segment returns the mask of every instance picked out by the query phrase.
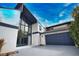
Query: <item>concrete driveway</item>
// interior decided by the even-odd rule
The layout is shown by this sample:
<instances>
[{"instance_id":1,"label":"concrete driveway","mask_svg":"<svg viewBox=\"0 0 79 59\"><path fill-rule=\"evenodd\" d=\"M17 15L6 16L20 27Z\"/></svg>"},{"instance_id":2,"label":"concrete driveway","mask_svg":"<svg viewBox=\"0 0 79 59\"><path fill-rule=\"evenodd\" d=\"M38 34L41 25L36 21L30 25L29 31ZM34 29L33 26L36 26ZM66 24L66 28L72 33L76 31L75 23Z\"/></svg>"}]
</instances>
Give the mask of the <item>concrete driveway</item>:
<instances>
[{"instance_id":1,"label":"concrete driveway","mask_svg":"<svg viewBox=\"0 0 79 59\"><path fill-rule=\"evenodd\" d=\"M31 47L20 49L17 51L20 52L15 55L17 56L79 56L79 48L74 47L76 46L71 46L57 45L48 45L44 46Z\"/></svg>"}]
</instances>

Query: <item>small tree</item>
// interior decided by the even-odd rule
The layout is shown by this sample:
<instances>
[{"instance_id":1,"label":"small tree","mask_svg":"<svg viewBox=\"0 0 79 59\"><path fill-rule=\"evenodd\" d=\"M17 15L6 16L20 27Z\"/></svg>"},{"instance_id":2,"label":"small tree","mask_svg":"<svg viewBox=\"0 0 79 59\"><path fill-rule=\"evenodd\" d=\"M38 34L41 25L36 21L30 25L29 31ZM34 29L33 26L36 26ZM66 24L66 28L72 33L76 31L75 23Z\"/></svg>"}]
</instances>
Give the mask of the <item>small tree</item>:
<instances>
[{"instance_id":1,"label":"small tree","mask_svg":"<svg viewBox=\"0 0 79 59\"><path fill-rule=\"evenodd\" d=\"M73 11L72 17L74 18L74 21L71 22L70 27L70 32L73 39L76 47L79 47L79 6L77 6Z\"/></svg>"},{"instance_id":2,"label":"small tree","mask_svg":"<svg viewBox=\"0 0 79 59\"><path fill-rule=\"evenodd\" d=\"M1 50L4 44L4 39L0 39L0 53L1 51Z\"/></svg>"}]
</instances>

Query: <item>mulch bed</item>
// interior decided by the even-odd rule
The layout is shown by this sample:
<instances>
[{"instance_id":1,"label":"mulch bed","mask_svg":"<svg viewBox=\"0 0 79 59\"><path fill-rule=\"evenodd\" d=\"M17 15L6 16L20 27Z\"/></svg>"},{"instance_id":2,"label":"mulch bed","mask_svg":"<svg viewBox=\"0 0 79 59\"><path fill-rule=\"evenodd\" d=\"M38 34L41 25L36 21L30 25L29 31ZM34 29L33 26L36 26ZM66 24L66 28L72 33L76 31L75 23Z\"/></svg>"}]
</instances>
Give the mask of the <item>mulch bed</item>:
<instances>
[{"instance_id":1,"label":"mulch bed","mask_svg":"<svg viewBox=\"0 0 79 59\"><path fill-rule=\"evenodd\" d=\"M16 53L16 51L13 51L13 52L1 53L0 52L0 56L14 56Z\"/></svg>"}]
</instances>

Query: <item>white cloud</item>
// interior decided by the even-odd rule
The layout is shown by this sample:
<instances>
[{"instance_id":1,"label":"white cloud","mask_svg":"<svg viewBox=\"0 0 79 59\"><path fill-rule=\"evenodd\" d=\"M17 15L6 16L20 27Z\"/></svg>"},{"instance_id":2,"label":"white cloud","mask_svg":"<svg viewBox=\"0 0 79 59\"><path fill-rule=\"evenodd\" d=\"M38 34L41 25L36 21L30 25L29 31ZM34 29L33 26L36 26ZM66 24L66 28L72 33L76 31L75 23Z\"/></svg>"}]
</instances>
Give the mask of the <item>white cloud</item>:
<instances>
[{"instance_id":1,"label":"white cloud","mask_svg":"<svg viewBox=\"0 0 79 59\"><path fill-rule=\"evenodd\" d=\"M63 6L67 7L72 3L67 3Z\"/></svg>"},{"instance_id":2,"label":"white cloud","mask_svg":"<svg viewBox=\"0 0 79 59\"><path fill-rule=\"evenodd\" d=\"M74 18L69 19L72 21L74 21Z\"/></svg>"},{"instance_id":3,"label":"white cloud","mask_svg":"<svg viewBox=\"0 0 79 59\"><path fill-rule=\"evenodd\" d=\"M62 17L64 15L65 11L64 10L60 12L59 17Z\"/></svg>"},{"instance_id":4,"label":"white cloud","mask_svg":"<svg viewBox=\"0 0 79 59\"><path fill-rule=\"evenodd\" d=\"M59 24L62 23L71 21L75 20L72 18L69 18L61 20L58 22Z\"/></svg>"},{"instance_id":5,"label":"white cloud","mask_svg":"<svg viewBox=\"0 0 79 59\"><path fill-rule=\"evenodd\" d=\"M36 19L40 22L43 27L45 27L49 26L49 21L46 19L43 19L46 21L42 22L44 21L40 21L44 18L42 18L36 14L35 13L33 14Z\"/></svg>"},{"instance_id":6,"label":"white cloud","mask_svg":"<svg viewBox=\"0 0 79 59\"><path fill-rule=\"evenodd\" d=\"M60 12L59 17L62 17L64 15L65 11L66 10L64 10ZM63 6L67 7L72 3L67 3Z\"/></svg>"},{"instance_id":7,"label":"white cloud","mask_svg":"<svg viewBox=\"0 0 79 59\"><path fill-rule=\"evenodd\" d=\"M42 18L37 15L37 14L33 14L36 19L39 20Z\"/></svg>"},{"instance_id":8,"label":"white cloud","mask_svg":"<svg viewBox=\"0 0 79 59\"><path fill-rule=\"evenodd\" d=\"M46 28L47 25L48 28L49 24L49 22L46 18L44 23Z\"/></svg>"},{"instance_id":9,"label":"white cloud","mask_svg":"<svg viewBox=\"0 0 79 59\"><path fill-rule=\"evenodd\" d=\"M67 21L68 20L60 20L59 23L63 23Z\"/></svg>"},{"instance_id":10,"label":"white cloud","mask_svg":"<svg viewBox=\"0 0 79 59\"><path fill-rule=\"evenodd\" d=\"M48 23L48 21L49 20L45 19L45 22Z\"/></svg>"},{"instance_id":11,"label":"white cloud","mask_svg":"<svg viewBox=\"0 0 79 59\"><path fill-rule=\"evenodd\" d=\"M47 19L43 19L46 20L44 22L40 20L44 18L39 17L37 14L34 14L35 18L45 27L52 26L63 23L71 21L75 20L74 19L70 17L67 18L62 20L58 20L60 21L55 23L49 23L51 22ZM63 14L65 12L63 11L59 14Z\"/></svg>"},{"instance_id":12,"label":"white cloud","mask_svg":"<svg viewBox=\"0 0 79 59\"><path fill-rule=\"evenodd\" d=\"M68 19L58 20L60 21L55 23L49 24L52 26L59 24L66 23L64 22L74 21L74 19L72 18L66 18Z\"/></svg>"},{"instance_id":13,"label":"white cloud","mask_svg":"<svg viewBox=\"0 0 79 59\"><path fill-rule=\"evenodd\" d=\"M35 18L36 18L38 22L40 22L43 27L45 27L44 22L43 22L40 20L44 18L42 18L36 14L34 12L33 14Z\"/></svg>"}]
</instances>

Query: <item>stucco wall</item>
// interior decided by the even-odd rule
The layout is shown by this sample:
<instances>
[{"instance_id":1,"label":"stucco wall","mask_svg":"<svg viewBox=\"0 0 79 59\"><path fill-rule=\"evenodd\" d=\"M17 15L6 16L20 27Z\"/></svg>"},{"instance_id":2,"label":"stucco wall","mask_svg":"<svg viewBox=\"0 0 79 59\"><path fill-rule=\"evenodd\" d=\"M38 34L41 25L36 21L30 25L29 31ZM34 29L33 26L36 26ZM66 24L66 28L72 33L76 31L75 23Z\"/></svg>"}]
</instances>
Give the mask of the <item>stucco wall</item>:
<instances>
[{"instance_id":1,"label":"stucco wall","mask_svg":"<svg viewBox=\"0 0 79 59\"><path fill-rule=\"evenodd\" d=\"M32 25L32 44L33 46L43 44L44 46L45 42L45 38L44 34L39 34L45 31L45 29L38 23L36 23ZM42 27L40 27L40 26L41 26ZM40 29L41 28L41 31ZM36 33L35 34L35 32L36 32Z\"/></svg>"},{"instance_id":2,"label":"stucco wall","mask_svg":"<svg viewBox=\"0 0 79 59\"><path fill-rule=\"evenodd\" d=\"M38 30L40 33L45 32L45 28L40 24L38 22ZM40 31L40 29L41 29L41 30Z\"/></svg>"},{"instance_id":3,"label":"stucco wall","mask_svg":"<svg viewBox=\"0 0 79 59\"><path fill-rule=\"evenodd\" d=\"M3 38L5 41L5 43L3 47L1 52L3 53L6 52L15 51L16 50L16 46L17 38L18 29L15 29L7 27L0 26L0 38Z\"/></svg>"},{"instance_id":4,"label":"stucco wall","mask_svg":"<svg viewBox=\"0 0 79 59\"><path fill-rule=\"evenodd\" d=\"M34 23L36 24L32 24L32 32L41 32L39 33L45 32L45 28L41 25L38 23ZM41 27L41 31L40 29Z\"/></svg>"},{"instance_id":5,"label":"stucco wall","mask_svg":"<svg viewBox=\"0 0 79 59\"><path fill-rule=\"evenodd\" d=\"M42 45L46 45L45 34L41 34L41 40L40 40Z\"/></svg>"},{"instance_id":6,"label":"stucco wall","mask_svg":"<svg viewBox=\"0 0 79 59\"><path fill-rule=\"evenodd\" d=\"M36 24L32 24L32 34L34 32L38 32L39 31L38 27L38 23L34 23Z\"/></svg>"},{"instance_id":7,"label":"stucco wall","mask_svg":"<svg viewBox=\"0 0 79 59\"><path fill-rule=\"evenodd\" d=\"M34 32L38 32L38 23L34 23L36 24L32 24L32 43L33 46L38 45L39 45L39 33L37 33L33 34Z\"/></svg>"},{"instance_id":8,"label":"stucco wall","mask_svg":"<svg viewBox=\"0 0 79 59\"><path fill-rule=\"evenodd\" d=\"M32 34L32 46L40 45L40 34L38 33L36 34Z\"/></svg>"},{"instance_id":9,"label":"stucco wall","mask_svg":"<svg viewBox=\"0 0 79 59\"><path fill-rule=\"evenodd\" d=\"M66 24L64 25L53 27L53 30L56 30L64 28L68 28L68 25Z\"/></svg>"}]
</instances>

